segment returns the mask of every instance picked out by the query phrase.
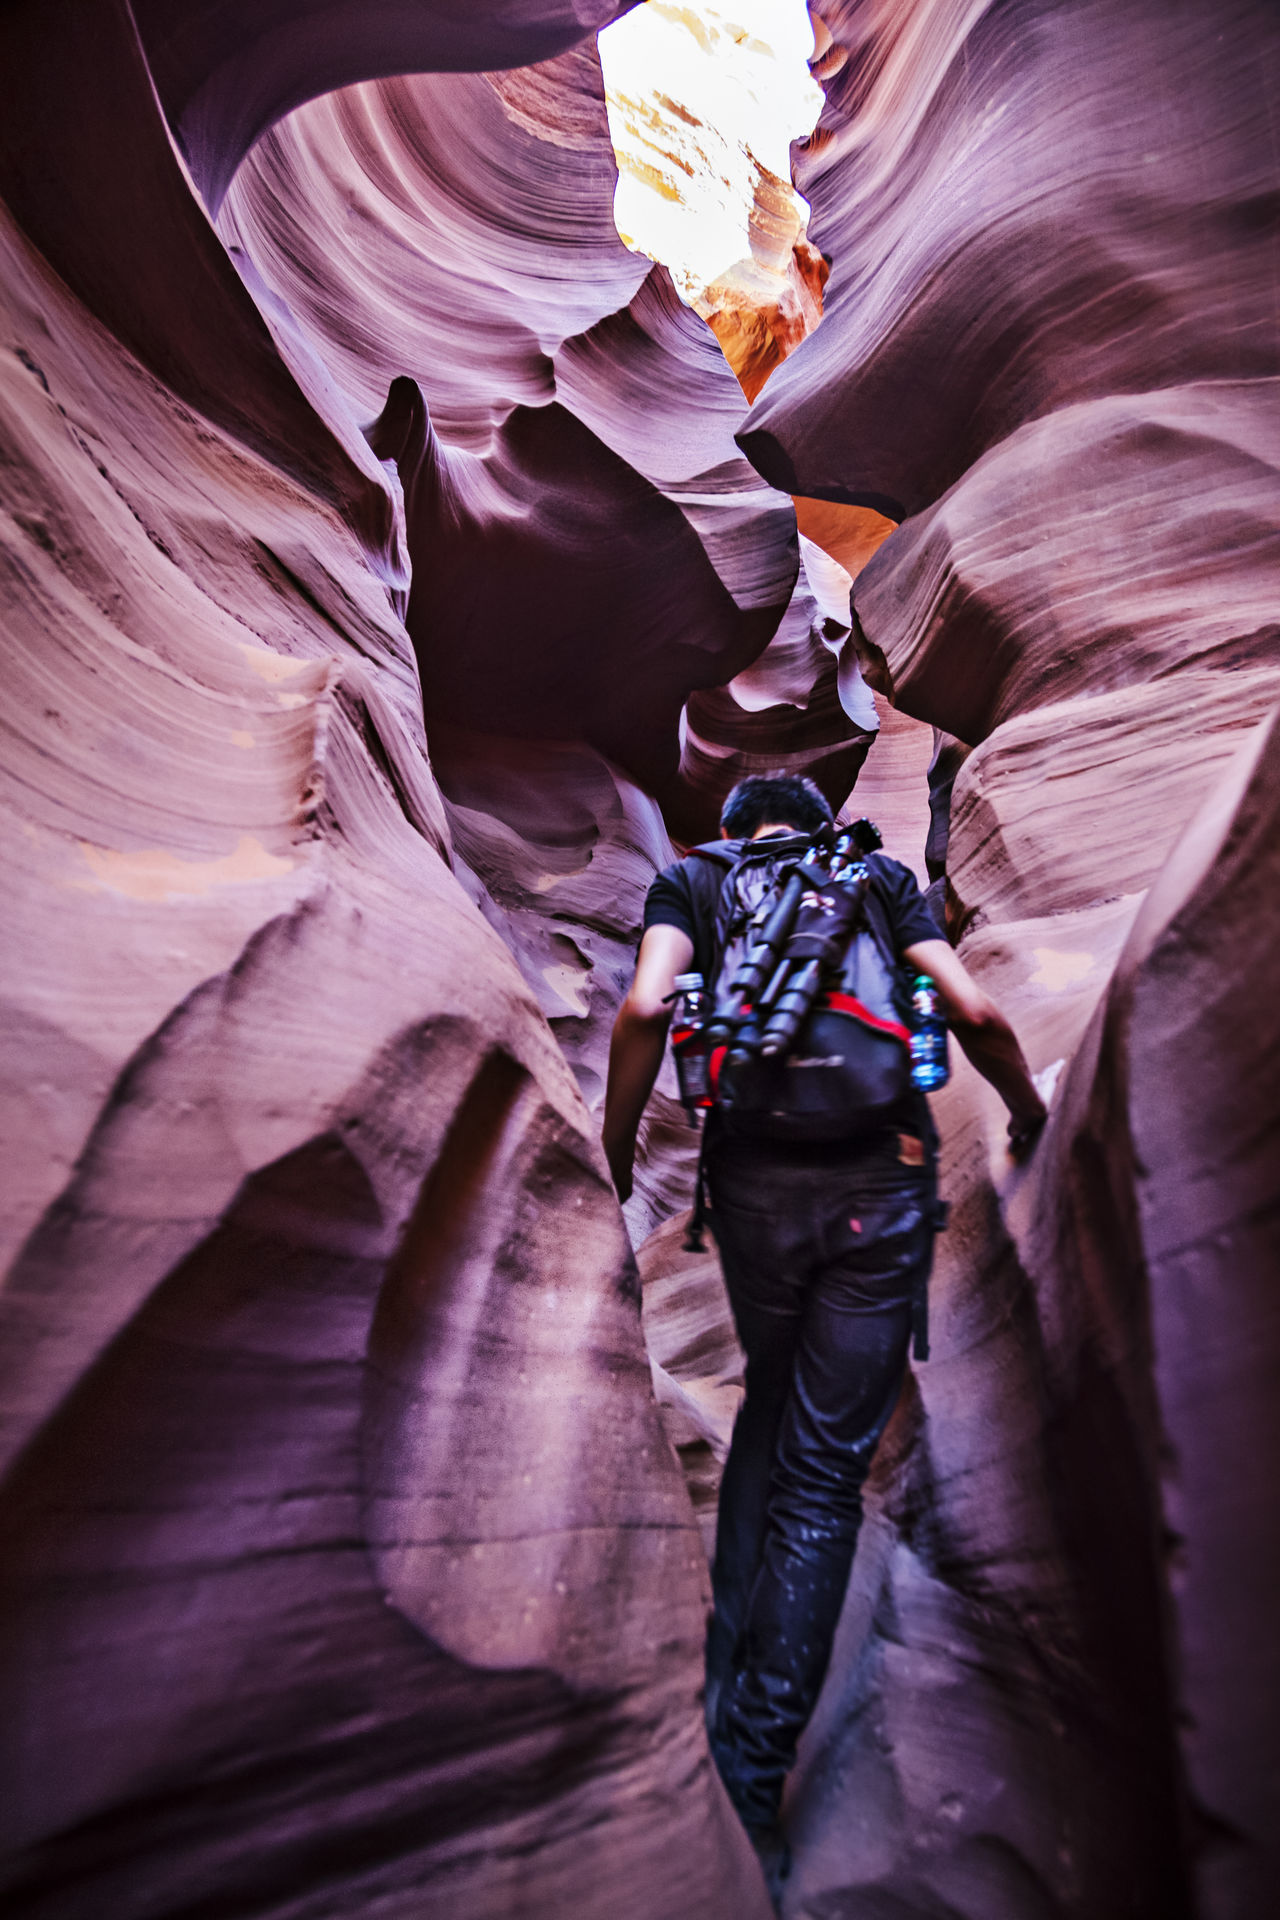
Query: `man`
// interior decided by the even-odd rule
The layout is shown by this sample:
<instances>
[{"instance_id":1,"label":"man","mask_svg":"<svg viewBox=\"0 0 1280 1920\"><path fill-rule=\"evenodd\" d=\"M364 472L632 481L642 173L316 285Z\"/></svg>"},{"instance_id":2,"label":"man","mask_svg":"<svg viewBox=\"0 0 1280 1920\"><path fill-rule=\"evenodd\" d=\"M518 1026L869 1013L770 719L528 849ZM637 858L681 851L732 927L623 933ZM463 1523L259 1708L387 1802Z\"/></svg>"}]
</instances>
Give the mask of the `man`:
<instances>
[{"instance_id":1,"label":"man","mask_svg":"<svg viewBox=\"0 0 1280 1920\"><path fill-rule=\"evenodd\" d=\"M783 1783L825 1674L861 1518L861 1490L905 1373L914 1300L927 1278L935 1221L934 1134L924 1095L913 1092L877 1131L822 1146L735 1137L714 1109L708 1118L704 1160L712 1227L746 1364L746 1388L721 1486L707 1660L708 1727L717 1766L776 1890L786 1851L777 1823ZM637 1127L662 1062L676 976L695 967L714 981L713 928L725 868L696 854L660 873L648 893L635 979L614 1023L605 1106L604 1146L619 1197L630 1196ZM960 1046L1009 1107L1011 1151L1028 1146L1046 1115L1013 1030L938 933L910 870L880 853L871 855L867 911L881 944L935 982ZM740 781L722 809L721 838L744 845L772 835L813 834L832 821L826 800L808 779L772 774Z\"/></svg>"}]
</instances>

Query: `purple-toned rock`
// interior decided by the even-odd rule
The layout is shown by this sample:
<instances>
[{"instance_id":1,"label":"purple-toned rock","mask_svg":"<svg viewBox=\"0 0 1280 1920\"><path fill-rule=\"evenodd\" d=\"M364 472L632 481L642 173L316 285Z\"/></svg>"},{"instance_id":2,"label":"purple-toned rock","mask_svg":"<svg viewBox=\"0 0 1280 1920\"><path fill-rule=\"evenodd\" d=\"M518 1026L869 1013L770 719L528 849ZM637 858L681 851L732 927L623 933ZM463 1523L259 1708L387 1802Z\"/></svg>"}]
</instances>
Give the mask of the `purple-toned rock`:
<instances>
[{"instance_id":1,"label":"purple-toned rock","mask_svg":"<svg viewBox=\"0 0 1280 1920\"><path fill-rule=\"evenodd\" d=\"M4 1778L0 1875L7 1910L35 1915L324 1912L678 1916L765 1911L759 1874L709 1766L698 1703L706 1573L698 1527L652 1396L633 1259L582 1092L511 949L565 1022L588 1006L580 1077L590 1087L643 884L667 849L654 806L582 746L540 771L507 846L508 907L475 879L503 826L492 776L469 833L459 744L443 742L456 800L443 800L428 758L417 664L399 613L408 584L394 486L337 396L322 418L285 362L185 181L158 113L127 10L9 8L3 19L3 268L5 756L5 1187L0 1359ZM625 466L669 519L732 604L682 511ZM563 928L525 904L565 884Z\"/></svg>"},{"instance_id":2,"label":"purple-toned rock","mask_svg":"<svg viewBox=\"0 0 1280 1920\"><path fill-rule=\"evenodd\" d=\"M1272 1378L1280 1348L1269 1283L1276 1264L1276 997L1263 956L1277 939L1273 844L1280 446L1275 423L1277 336L1268 281L1277 154L1268 129L1280 98L1274 13L1256 6L978 6L833 4L819 39L828 106L798 173L831 266L823 326L788 358L755 406L740 443L777 486L908 515L856 579L854 641L870 684L953 739L946 870L951 922L966 961L1013 1020L1054 1109L1029 1166L1008 1162L999 1100L961 1063L938 1105L953 1226L938 1244L933 1359L909 1384L880 1460L841 1637L792 1799L795 1912L1220 1916L1267 1913L1277 1897L1273 1636L1278 1537L1261 1462L1275 1454Z\"/></svg>"},{"instance_id":3,"label":"purple-toned rock","mask_svg":"<svg viewBox=\"0 0 1280 1920\"><path fill-rule=\"evenodd\" d=\"M636 0L486 0L483 5L422 4L420 0L369 0L357 7L318 7L315 0L271 0L266 7L241 0L219 0L212 7L180 0L138 0L133 11L160 98L196 180L211 205L218 204L239 163L262 133L299 104L355 81L422 71L471 73L489 67L519 67L551 57L612 20Z\"/></svg>"},{"instance_id":4,"label":"purple-toned rock","mask_svg":"<svg viewBox=\"0 0 1280 1920\"><path fill-rule=\"evenodd\" d=\"M1276 633L1275 20L1263 1L829 0L817 39L829 104L799 169L830 270L823 326L795 345L807 307L723 327L746 377L791 345L751 412L711 333L612 230L613 172L591 30L616 7L535 0L336 6L15 0L0 16L3 465L5 1177L0 1321L1 1711L16 1761L0 1793L6 1907L42 1920L180 1913L728 1920L766 1911L759 1875L708 1763L698 1696L712 1502L738 1392L738 1359L713 1258L679 1249L697 1138L661 1080L624 1222L595 1141L606 1047L649 879L748 767L802 765L883 827L891 850L944 880L964 958L1014 1019L1053 1111L1032 1161L1010 1165L999 1099L961 1062L938 1104L953 1225L938 1247L932 1362L911 1377L879 1458L832 1673L790 1794L790 1916L1251 1920L1275 1906L1276 1307Z\"/></svg>"},{"instance_id":5,"label":"purple-toned rock","mask_svg":"<svg viewBox=\"0 0 1280 1920\"><path fill-rule=\"evenodd\" d=\"M975 744L1011 715L1073 696L1208 671L1226 676L1280 664L1280 622L1275 611L1274 582L1280 567L1280 381L1227 382L1094 402L1025 426L987 455L936 504L891 535L860 576L855 593L865 671L903 706ZM1078 475L1090 474L1087 498L1076 498ZM1196 701L1187 694L1188 729L1195 730Z\"/></svg>"},{"instance_id":6,"label":"purple-toned rock","mask_svg":"<svg viewBox=\"0 0 1280 1920\"><path fill-rule=\"evenodd\" d=\"M219 222L304 385L348 437L362 424L403 487L414 581L406 617L421 667L428 722L529 739L584 739L662 797L674 830L689 839L711 830L727 780L707 797L679 780L679 715L692 689L720 686L760 654L785 613L798 572L794 512L746 463L732 439L746 412L742 392L706 326L675 298L668 275L624 250L611 221L616 177L595 50L580 49L520 76L428 75L355 88L302 108L264 138L233 183Z\"/></svg>"},{"instance_id":7,"label":"purple-toned rock","mask_svg":"<svg viewBox=\"0 0 1280 1920\"><path fill-rule=\"evenodd\" d=\"M1272 286L1276 56L1274 10L1262 0L1193 0L1172 19L1158 0L1020 0L998 7L985 0L826 0L817 8L831 41L816 67L829 99L814 135L797 153L796 182L811 203L810 239L832 260L821 327L781 366L752 410L743 441L756 465L779 489L879 508L896 519L919 512L1016 428L1086 400L1197 383L1274 376L1280 365Z\"/></svg>"}]
</instances>

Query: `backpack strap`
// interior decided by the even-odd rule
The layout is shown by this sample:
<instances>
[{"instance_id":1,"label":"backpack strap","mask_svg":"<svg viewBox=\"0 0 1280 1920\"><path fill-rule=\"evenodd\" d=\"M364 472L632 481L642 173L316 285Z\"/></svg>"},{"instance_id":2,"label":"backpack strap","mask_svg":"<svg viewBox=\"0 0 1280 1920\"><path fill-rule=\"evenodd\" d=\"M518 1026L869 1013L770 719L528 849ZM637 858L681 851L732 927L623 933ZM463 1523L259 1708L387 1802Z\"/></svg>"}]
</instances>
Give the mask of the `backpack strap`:
<instances>
[{"instance_id":1,"label":"backpack strap","mask_svg":"<svg viewBox=\"0 0 1280 1920\"><path fill-rule=\"evenodd\" d=\"M784 836L779 834L760 841L719 839L690 848L685 858L705 861L727 872L742 862L744 858L756 860L777 859L780 854L795 855L814 844L813 835L791 834Z\"/></svg>"},{"instance_id":2,"label":"backpack strap","mask_svg":"<svg viewBox=\"0 0 1280 1920\"><path fill-rule=\"evenodd\" d=\"M682 858L681 865L685 872L695 927L695 963L704 974L708 987L713 983L720 957L716 949L716 929L721 891L735 865L739 850L738 844L720 840L692 848Z\"/></svg>"},{"instance_id":3,"label":"backpack strap","mask_svg":"<svg viewBox=\"0 0 1280 1920\"><path fill-rule=\"evenodd\" d=\"M874 939L882 959L894 973L902 966L901 958L893 943L877 885L880 878L879 863L884 856L874 852L866 857L866 863L871 877L871 885L868 891L868 910L864 917L864 923Z\"/></svg>"}]
</instances>

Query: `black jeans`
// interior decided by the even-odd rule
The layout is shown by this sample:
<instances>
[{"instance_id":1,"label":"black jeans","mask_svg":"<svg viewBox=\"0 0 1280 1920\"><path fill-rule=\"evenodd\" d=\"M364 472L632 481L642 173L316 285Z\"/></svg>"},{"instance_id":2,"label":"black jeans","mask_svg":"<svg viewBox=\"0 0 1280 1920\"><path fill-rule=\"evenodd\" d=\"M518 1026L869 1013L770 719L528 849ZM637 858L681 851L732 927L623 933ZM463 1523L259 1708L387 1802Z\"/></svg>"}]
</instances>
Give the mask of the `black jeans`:
<instances>
[{"instance_id":1,"label":"black jeans","mask_svg":"<svg viewBox=\"0 0 1280 1920\"><path fill-rule=\"evenodd\" d=\"M875 1138L855 1160L841 1162L720 1140L707 1154L710 1215L746 1365L746 1395L735 1426L721 1489L713 1579L714 1611L708 1637L708 1715L713 1753L739 1814L750 1827L773 1823L798 1739L816 1704L845 1592L862 1512L861 1490L904 1374L911 1332L913 1293L927 1278L933 1238L933 1181L915 1141L893 1133Z\"/></svg>"}]
</instances>

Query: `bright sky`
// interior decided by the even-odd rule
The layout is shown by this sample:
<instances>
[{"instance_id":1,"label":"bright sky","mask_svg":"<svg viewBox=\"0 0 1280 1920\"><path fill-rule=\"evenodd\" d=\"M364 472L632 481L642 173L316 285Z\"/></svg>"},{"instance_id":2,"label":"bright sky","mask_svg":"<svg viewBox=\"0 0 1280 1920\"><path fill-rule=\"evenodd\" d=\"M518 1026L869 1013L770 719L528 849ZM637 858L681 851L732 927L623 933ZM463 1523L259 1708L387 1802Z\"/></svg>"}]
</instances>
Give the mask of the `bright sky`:
<instances>
[{"instance_id":1,"label":"bright sky","mask_svg":"<svg viewBox=\"0 0 1280 1920\"><path fill-rule=\"evenodd\" d=\"M620 169L614 217L625 244L667 264L682 295L690 300L728 268L750 255L748 220L757 181L754 159L785 180L790 177L789 143L814 127L824 97L806 69L814 41L804 0L649 0L599 34L611 134ZM797 194L798 221L807 219L808 209Z\"/></svg>"}]
</instances>

